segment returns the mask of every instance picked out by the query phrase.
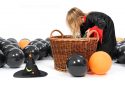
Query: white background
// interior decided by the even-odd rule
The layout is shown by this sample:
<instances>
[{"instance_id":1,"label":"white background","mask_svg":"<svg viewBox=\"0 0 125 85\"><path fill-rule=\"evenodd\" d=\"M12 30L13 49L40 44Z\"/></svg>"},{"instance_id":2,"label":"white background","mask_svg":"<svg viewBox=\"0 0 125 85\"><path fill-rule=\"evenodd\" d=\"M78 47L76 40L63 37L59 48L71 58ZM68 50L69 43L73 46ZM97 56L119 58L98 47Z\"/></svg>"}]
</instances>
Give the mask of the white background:
<instances>
[{"instance_id":1,"label":"white background","mask_svg":"<svg viewBox=\"0 0 125 85\"><path fill-rule=\"evenodd\" d=\"M12 37L16 38L18 41L23 38L27 38L31 40L35 39L36 38L41 38L45 39L45 38L50 36L50 32L54 29L58 29L62 31L65 34L70 34L70 31L66 24L66 19L65 21L66 15L68 10L73 7L77 7L84 11L85 12L96 11L100 11L105 13L109 15L113 20L115 24L116 36L119 37L125 37L124 33L125 33L124 29L125 21L125 4L124 0L0 0L0 36L6 39ZM46 59L37 63L40 70L41 69L46 71L50 74L47 77L43 78L39 78L23 79L13 78L13 73L25 67L25 65L22 65L21 68L17 69L11 69L6 67L4 68L0 68L0 83L3 84L11 84L15 85L19 84L24 85L29 84L36 85L34 84L41 85L49 84L54 85L60 85L58 84L64 85L71 84L77 85L96 84L103 85L101 84L107 85L112 84L124 84L125 74L125 66L123 65L113 64L112 68L111 69L107 74L103 76L93 75L86 75L86 77L79 78L75 78L71 77L68 73L64 73L54 70L53 65L54 65L52 60L50 59Z\"/></svg>"}]
</instances>

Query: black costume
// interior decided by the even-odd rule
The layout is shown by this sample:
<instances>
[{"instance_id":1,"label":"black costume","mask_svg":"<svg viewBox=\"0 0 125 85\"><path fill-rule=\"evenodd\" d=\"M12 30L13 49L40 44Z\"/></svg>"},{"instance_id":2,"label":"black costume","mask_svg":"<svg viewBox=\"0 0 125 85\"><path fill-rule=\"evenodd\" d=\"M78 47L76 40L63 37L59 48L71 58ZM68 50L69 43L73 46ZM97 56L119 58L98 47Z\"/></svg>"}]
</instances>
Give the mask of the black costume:
<instances>
[{"instance_id":1,"label":"black costume","mask_svg":"<svg viewBox=\"0 0 125 85\"><path fill-rule=\"evenodd\" d=\"M108 53L112 58L113 59L117 58L116 57L116 38L115 33L114 24L111 18L107 15L103 13L99 12L93 12L89 13L86 17L86 19L85 23L84 23L80 26L81 36L83 36L88 29L94 27L92 26L97 26L101 29L103 30L103 34L102 43L98 42L97 51L104 51Z\"/></svg>"}]
</instances>

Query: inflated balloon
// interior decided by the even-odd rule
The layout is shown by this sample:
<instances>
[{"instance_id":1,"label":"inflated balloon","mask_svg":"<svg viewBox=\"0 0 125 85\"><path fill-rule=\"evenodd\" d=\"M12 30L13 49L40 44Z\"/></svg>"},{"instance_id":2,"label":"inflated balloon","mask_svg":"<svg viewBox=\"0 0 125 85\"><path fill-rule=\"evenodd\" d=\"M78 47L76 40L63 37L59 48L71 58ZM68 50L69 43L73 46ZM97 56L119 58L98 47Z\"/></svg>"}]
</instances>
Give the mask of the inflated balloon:
<instances>
[{"instance_id":1,"label":"inflated balloon","mask_svg":"<svg viewBox=\"0 0 125 85\"><path fill-rule=\"evenodd\" d=\"M83 55L75 54L71 54L73 55L70 55L68 60L67 61L67 68L70 74L75 77L80 77L85 76L85 75L87 72L87 62L85 58L86 57L81 56Z\"/></svg>"},{"instance_id":2,"label":"inflated balloon","mask_svg":"<svg viewBox=\"0 0 125 85\"><path fill-rule=\"evenodd\" d=\"M7 40L3 40L0 44L3 46L6 45L11 44L11 42Z\"/></svg>"},{"instance_id":3,"label":"inflated balloon","mask_svg":"<svg viewBox=\"0 0 125 85\"><path fill-rule=\"evenodd\" d=\"M0 68L4 66L5 64L5 59L6 59L2 51L0 49Z\"/></svg>"},{"instance_id":4,"label":"inflated balloon","mask_svg":"<svg viewBox=\"0 0 125 85\"><path fill-rule=\"evenodd\" d=\"M119 50L120 46L122 46L122 44L121 43L117 43L116 45L116 49Z\"/></svg>"},{"instance_id":5,"label":"inflated balloon","mask_svg":"<svg viewBox=\"0 0 125 85\"><path fill-rule=\"evenodd\" d=\"M32 40L29 44L29 45L33 45L38 42L40 41L34 40L33 42Z\"/></svg>"},{"instance_id":6,"label":"inflated balloon","mask_svg":"<svg viewBox=\"0 0 125 85\"><path fill-rule=\"evenodd\" d=\"M46 57L48 56L48 51L47 53L49 46L48 42L47 42L43 40L40 40L42 41L38 41L41 42L43 45L44 43L44 48L46 51L46 56L43 57Z\"/></svg>"},{"instance_id":7,"label":"inflated balloon","mask_svg":"<svg viewBox=\"0 0 125 85\"><path fill-rule=\"evenodd\" d=\"M117 42L116 49L116 59L118 59L123 55L124 55L125 48L125 44L124 44L120 42L118 44Z\"/></svg>"},{"instance_id":8,"label":"inflated balloon","mask_svg":"<svg viewBox=\"0 0 125 85\"><path fill-rule=\"evenodd\" d=\"M44 43L38 42L34 44L38 49L39 51L39 59L37 60L41 60L42 58L47 56L47 50L48 50L45 45Z\"/></svg>"},{"instance_id":9,"label":"inflated balloon","mask_svg":"<svg viewBox=\"0 0 125 85\"><path fill-rule=\"evenodd\" d=\"M24 60L24 55L23 51L17 48L14 48L10 49L11 50L7 53L6 58L6 62L9 67L13 68L17 68L21 66L23 64Z\"/></svg>"},{"instance_id":10,"label":"inflated balloon","mask_svg":"<svg viewBox=\"0 0 125 85\"><path fill-rule=\"evenodd\" d=\"M1 37L0 36L0 41L2 40L6 40L4 39Z\"/></svg>"},{"instance_id":11,"label":"inflated balloon","mask_svg":"<svg viewBox=\"0 0 125 85\"><path fill-rule=\"evenodd\" d=\"M3 47L2 49L3 53L4 51L9 49L15 46L12 45L7 45Z\"/></svg>"},{"instance_id":12,"label":"inflated balloon","mask_svg":"<svg viewBox=\"0 0 125 85\"><path fill-rule=\"evenodd\" d=\"M2 42L5 40L2 38L0 38L0 49L2 49Z\"/></svg>"},{"instance_id":13,"label":"inflated balloon","mask_svg":"<svg viewBox=\"0 0 125 85\"><path fill-rule=\"evenodd\" d=\"M48 56L49 54L52 58L52 53L50 41L50 38L46 38L46 42L48 43Z\"/></svg>"},{"instance_id":14,"label":"inflated balloon","mask_svg":"<svg viewBox=\"0 0 125 85\"><path fill-rule=\"evenodd\" d=\"M21 39L18 44L20 45L18 46L22 49L24 49L30 42L30 40L28 39Z\"/></svg>"},{"instance_id":15,"label":"inflated balloon","mask_svg":"<svg viewBox=\"0 0 125 85\"><path fill-rule=\"evenodd\" d=\"M123 64L125 64L125 52L118 57L120 58L118 58L116 63Z\"/></svg>"},{"instance_id":16,"label":"inflated balloon","mask_svg":"<svg viewBox=\"0 0 125 85\"><path fill-rule=\"evenodd\" d=\"M39 38L38 38L34 40L41 41L45 41L43 39Z\"/></svg>"},{"instance_id":17,"label":"inflated balloon","mask_svg":"<svg viewBox=\"0 0 125 85\"><path fill-rule=\"evenodd\" d=\"M12 44L11 43L11 42L7 40L3 40L0 44L0 46L1 50L4 46Z\"/></svg>"},{"instance_id":18,"label":"inflated balloon","mask_svg":"<svg viewBox=\"0 0 125 85\"><path fill-rule=\"evenodd\" d=\"M110 56L110 55L103 51L100 51L93 53L89 60L89 64L90 68L93 73L101 75L106 73L110 68L112 64L112 60Z\"/></svg>"},{"instance_id":19,"label":"inflated balloon","mask_svg":"<svg viewBox=\"0 0 125 85\"><path fill-rule=\"evenodd\" d=\"M44 40L50 42L50 38L48 37Z\"/></svg>"},{"instance_id":20,"label":"inflated balloon","mask_svg":"<svg viewBox=\"0 0 125 85\"><path fill-rule=\"evenodd\" d=\"M32 45L30 45L26 46L23 50L23 51L25 55L25 62L26 62L29 55L30 54L32 54L33 59L36 60L39 58L39 50L36 46Z\"/></svg>"},{"instance_id":21,"label":"inflated balloon","mask_svg":"<svg viewBox=\"0 0 125 85\"><path fill-rule=\"evenodd\" d=\"M12 38L8 38L7 40L13 43L18 43L16 39Z\"/></svg>"},{"instance_id":22,"label":"inflated balloon","mask_svg":"<svg viewBox=\"0 0 125 85\"><path fill-rule=\"evenodd\" d=\"M18 44L16 43L14 43L10 44L16 47L16 48L20 48Z\"/></svg>"},{"instance_id":23,"label":"inflated balloon","mask_svg":"<svg viewBox=\"0 0 125 85\"><path fill-rule=\"evenodd\" d=\"M11 48L16 48L16 47L12 45L8 45L3 48L3 52L6 57L7 53L9 53Z\"/></svg>"},{"instance_id":24,"label":"inflated balloon","mask_svg":"<svg viewBox=\"0 0 125 85\"><path fill-rule=\"evenodd\" d=\"M120 47L119 45L119 51L125 51L125 45L121 45Z\"/></svg>"}]
</instances>

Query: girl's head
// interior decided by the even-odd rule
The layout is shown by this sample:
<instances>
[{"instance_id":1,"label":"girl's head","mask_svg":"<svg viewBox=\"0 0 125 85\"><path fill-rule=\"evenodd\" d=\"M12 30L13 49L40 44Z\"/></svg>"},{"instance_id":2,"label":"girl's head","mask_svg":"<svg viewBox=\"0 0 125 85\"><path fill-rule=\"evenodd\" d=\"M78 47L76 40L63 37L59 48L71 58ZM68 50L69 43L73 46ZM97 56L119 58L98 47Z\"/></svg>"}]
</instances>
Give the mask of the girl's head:
<instances>
[{"instance_id":1,"label":"girl's head","mask_svg":"<svg viewBox=\"0 0 125 85\"><path fill-rule=\"evenodd\" d=\"M84 22L83 17L84 15L85 17L85 13L84 13L79 9L75 7L73 8L72 8L68 11L66 19L67 23L69 26L74 38L77 38L75 37L79 36L80 32L80 25Z\"/></svg>"}]
</instances>

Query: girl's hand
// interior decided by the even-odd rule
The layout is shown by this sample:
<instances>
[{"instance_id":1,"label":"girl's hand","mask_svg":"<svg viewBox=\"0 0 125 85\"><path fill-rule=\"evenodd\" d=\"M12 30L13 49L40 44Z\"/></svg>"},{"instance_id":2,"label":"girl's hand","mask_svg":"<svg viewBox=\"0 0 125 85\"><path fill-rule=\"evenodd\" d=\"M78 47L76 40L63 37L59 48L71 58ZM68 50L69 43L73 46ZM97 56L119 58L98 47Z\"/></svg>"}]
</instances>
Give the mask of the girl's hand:
<instances>
[{"instance_id":1,"label":"girl's hand","mask_svg":"<svg viewBox=\"0 0 125 85\"><path fill-rule=\"evenodd\" d=\"M83 36L83 38L86 38L88 33L91 31L88 29Z\"/></svg>"},{"instance_id":2,"label":"girl's hand","mask_svg":"<svg viewBox=\"0 0 125 85\"><path fill-rule=\"evenodd\" d=\"M93 27L88 29L87 31L87 35L89 31L90 32L92 30L96 30L97 31L99 35L99 39L100 43L102 43L103 35L103 29L102 29L97 26L93 26ZM97 36L95 33L94 36Z\"/></svg>"}]
</instances>

